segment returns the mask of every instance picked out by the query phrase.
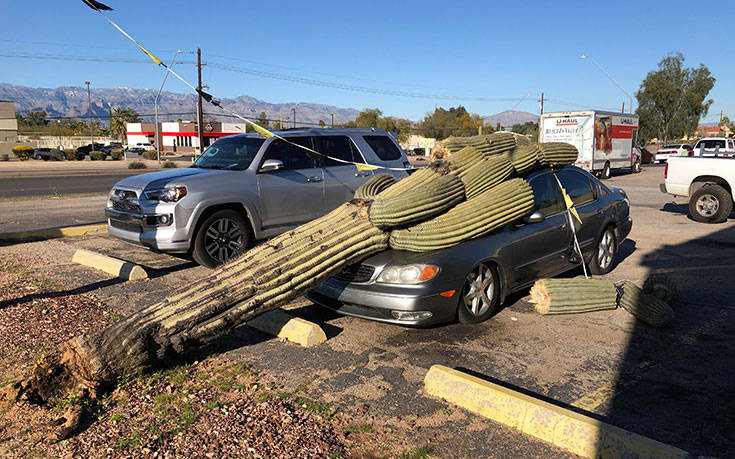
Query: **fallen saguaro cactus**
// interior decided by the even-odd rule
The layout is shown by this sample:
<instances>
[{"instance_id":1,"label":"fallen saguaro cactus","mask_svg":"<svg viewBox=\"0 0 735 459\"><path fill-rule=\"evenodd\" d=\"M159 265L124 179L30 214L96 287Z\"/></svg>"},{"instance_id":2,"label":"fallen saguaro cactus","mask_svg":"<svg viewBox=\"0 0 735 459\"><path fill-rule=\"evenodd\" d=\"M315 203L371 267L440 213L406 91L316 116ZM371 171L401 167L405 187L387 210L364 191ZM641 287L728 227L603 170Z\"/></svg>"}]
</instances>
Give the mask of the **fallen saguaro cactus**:
<instances>
[{"instance_id":1,"label":"fallen saguaro cactus","mask_svg":"<svg viewBox=\"0 0 735 459\"><path fill-rule=\"evenodd\" d=\"M568 164L574 164L578 158L579 152L576 147L570 144L561 142L549 142L537 144L540 150L540 162L543 164L553 166Z\"/></svg>"},{"instance_id":2,"label":"fallen saguaro cactus","mask_svg":"<svg viewBox=\"0 0 735 459\"><path fill-rule=\"evenodd\" d=\"M654 273L647 278L644 282L642 289L644 292L649 294L666 303L670 306L675 306L678 300L678 289L676 285L670 277L664 274Z\"/></svg>"},{"instance_id":3,"label":"fallen saguaro cactus","mask_svg":"<svg viewBox=\"0 0 735 459\"><path fill-rule=\"evenodd\" d=\"M395 178L389 174L382 173L374 176L365 182L355 190L354 197L356 199L372 200L379 193L395 183Z\"/></svg>"},{"instance_id":4,"label":"fallen saguaro cactus","mask_svg":"<svg viewBox=\"0 0 735 459\"><path fill-rule=\"evenodd\" d=\"M628 281L624 281L617 284L622 291L619 301L620 306L640 320L653 327L664 327L674 319L674 311L670 306L652 295L646 293L633 283Z\"/></svg>"},{"instance_id":5,"label":"fallen saguaro cactus","mask_svg":"<svg viewBox=\"0 0 735 459\"><path fill-rule=\"evenodd\" d=\"M617 301L618 291L613 283L605 280L589 279L543 279L535 282L530 292L532 302L536 311L542 314L554 314L577 313L614 309L618 307Z\"/></svg>"},{"instance_id":6,"label":"fallen saguaro cactus","mask_svg":"<svg viewBox=\"0 0 735 459\"><path fill-rule=\"evenodd\" d=\"M622 307L638 319L653 327L664 327L674 319L674 311L668 304L645 292L630 281L614 282L598 279L543 279L535 282L530 292L531 300L536 311L542 314L555 314L588 312Z\"/></svg>"},{"instance_id":7,"label":"fallen saguaro cactus","mask_svg":"<svg viewBox=\"0 0 735 459\"><path fill-rule=\"evenodd\" d=\"M504 155L523 145L514 134L502 133L471 140L483 150L474 147L453 155L446 161L437 161L395 183L385 173L374 177L356 192L358 198L344 204L326 215L267 241L211 272L208 276L129 316L105 329L80 335L64 343L57 352L40 360L29 377L12 388L15 395L42 402L74 392L93 396L112 386L122 377L160 366L172 358L223 336L233 328L263 313L281 306L311 289L349 265L389 247L417 251L445 248L489 233L530 213L533 207L533 192L524 178L512 178L513 165ZM516 169L515 174L526 170L526 166Z\"/></svg>"}]
</instances>

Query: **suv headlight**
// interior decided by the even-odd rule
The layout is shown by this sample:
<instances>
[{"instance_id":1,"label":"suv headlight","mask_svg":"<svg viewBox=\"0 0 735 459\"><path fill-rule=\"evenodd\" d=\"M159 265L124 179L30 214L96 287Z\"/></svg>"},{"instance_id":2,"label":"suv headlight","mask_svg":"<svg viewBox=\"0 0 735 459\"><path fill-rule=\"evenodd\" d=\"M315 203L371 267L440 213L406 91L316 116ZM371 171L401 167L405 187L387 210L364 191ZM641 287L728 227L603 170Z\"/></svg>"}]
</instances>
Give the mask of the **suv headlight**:
<instances>
[{"instance_id":1,"label":"suv headlight","mask_svg":"<svg viewBox=\"0 0 735 459\"><path fill-rule=\"evenodd\" d=\"M412 264L408 265L385 267L378 277L377 282L393 284L416 284L427 281L435 277L439 272L439 267L427 264Z\"/></svg>"},{"instance_id":2,"label":"suv headlight","mask_svg":"<svg viewBox=\"0 0 735 459\"><path fill-rule=\"evenodd\" d=\"M175 202L179 200L187 194L187 188L184 186L179 186L175 187L168 187L160 189L149 190L144 192L145 199L151 200L169 202Z\"/></svg>"}]
</instances>

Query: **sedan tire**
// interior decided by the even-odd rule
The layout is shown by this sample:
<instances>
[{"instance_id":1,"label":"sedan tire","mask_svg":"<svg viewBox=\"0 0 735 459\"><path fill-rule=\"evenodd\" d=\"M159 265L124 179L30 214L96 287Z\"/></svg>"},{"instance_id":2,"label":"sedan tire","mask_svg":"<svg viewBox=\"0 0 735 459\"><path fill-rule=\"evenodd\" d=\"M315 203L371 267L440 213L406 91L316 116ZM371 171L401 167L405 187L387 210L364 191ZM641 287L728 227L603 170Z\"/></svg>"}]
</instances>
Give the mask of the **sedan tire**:
<instances>
[{"instance_id":1,"label":"sedan tire","mask_svg":"<svg viewBox=\"0 0 735 459\"><path fill-rule=\"evenodd\" d=\"M592 274L601 275L609 273L613 269L616 255L617 253L617 243L614 231L612 227L608 226L601 235L598 241L591 261L589 267Z\"/></svg>"},{"instance_id":2,"label":"sedan tire","mask_svg":"<svg viewBox=\"0 0 735 459\"><path fill-rule=\"evenodd\" d=\"M233 210L220 210L207 217L199 228L196 235L192 255L195 261L199 264L210 268L214 268L236 257L249 248L251 240L251 234L249 224L241 214Z\"/></svg>"},{"instance_id":3,"label":"sedan tire","mask_svg":"<svg viewBox=\"0 0 735 459\"><path fill-rule=\"evenodd\" d=\"M484 321L492 315L496 308L499 302L500 287L499 280L496 270L492 266L482 263L477 266L467 275L460 294L457 317L459 322L464 323L478 323Z\"/></svg>"}]
</instances>

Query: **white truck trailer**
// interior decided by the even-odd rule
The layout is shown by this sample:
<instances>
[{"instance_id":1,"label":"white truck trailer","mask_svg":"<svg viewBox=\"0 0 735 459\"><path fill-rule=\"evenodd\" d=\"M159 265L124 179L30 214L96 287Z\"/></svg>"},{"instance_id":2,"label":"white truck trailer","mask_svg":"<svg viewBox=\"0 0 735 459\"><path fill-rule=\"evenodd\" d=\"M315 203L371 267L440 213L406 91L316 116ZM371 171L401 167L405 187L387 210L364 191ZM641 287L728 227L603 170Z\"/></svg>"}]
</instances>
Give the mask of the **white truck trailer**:
<instances>
[{"instance_id":1,"label":"white truck trailer","mask_svg":"<svg viewBox=\"0 0 735 459\"><path fill-rule=\"evenodd\" d=\"M603 179L609 178L612 169L625 168L634 171L640 158L633 154L633 143L637 136L638 124L638 115L594 110L546 113L540 116L539 142L565 142L576 146L579 151L579 156L575 165L599 176Z\"/></svg>"}]
</instances>

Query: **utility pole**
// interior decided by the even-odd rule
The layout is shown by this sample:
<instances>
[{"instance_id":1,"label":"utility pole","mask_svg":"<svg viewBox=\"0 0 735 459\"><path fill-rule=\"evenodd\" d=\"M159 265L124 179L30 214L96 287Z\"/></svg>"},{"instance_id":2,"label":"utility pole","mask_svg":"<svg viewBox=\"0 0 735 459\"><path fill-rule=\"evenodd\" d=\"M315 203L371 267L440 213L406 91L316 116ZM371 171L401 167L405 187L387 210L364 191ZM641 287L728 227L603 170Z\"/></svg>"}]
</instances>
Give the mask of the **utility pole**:
<instances>
[{"instance_id":1,"label":"utility pole","mask_svg":"<svg viewBox=\"0 0 735 459\"><path fill-rule=\"evenodd\" d=\"M331 127L334 128L334 113L331 113Z\"/></svg>"},{"instance_id":2,"label":"utility pole","mask_svg":"<svg viewBox=\"0 0 735 459\"><path fill-rule=\"evenodd\" d=\"M542 91L541 96L541 98L537 101L540 102L540 115L543 115L544 111L544 102L546 99L544 98L544 94Z\"/></svg>"},{"instance_id":3,"label":"utility pole","mask_svg":"<svg viewBox=\"0 0 735 459\"><path fill-rule=\"evenodd\" d=\"M197 52L198 84L197 88L198 90L197 113L197 125L199 148L200 155L203 151L203 140L204 136L203 132L203 119L202 98L201 94L202 88L202 80L201 71L202 67L201 58L201 49L198 47Z\"/></svg>"},{"instance_id":4,"label":"utility pole","mask_svg":"<svg viewBox=\"0 0 735 459\"><path fill-rule=\"evenodd\" d=\"M622 105L622 107L621 112L624 113L625 113L625 104L623 100Z\"/></svg>"},{"instance_id":5,"label":"utility pole","mask_svg":"<svg viewBox=\"0 0 735 459\"><path fill-rule=\"evenodd\" d=\"M720 120L718 126L721 125L722 125L723 116L723 112L721 109L720 116Z\"/></svg>"},{"instance_id":6,"label":"utility pole","mask_svg":"<svg viewBox=\"0 0 735 459\"><path fill-rule=\"evenodd\" d=\"M85 81L84 83L87 87L88 95L88 107L89 117L88 117L90 128L91 150L89 151L91 151L95 150L94 145L93 128L92 121L91 102L90 87L90 83L89 81Z\"/></svg>"},{"instance_id":7,"label":"utility pole","mask_svg":"<svg viewBox=\"0 0 735 459\"><path fill-rule=\"evenodd\" d=\"M292 108L293 114L293 128L296 128L296 109L294 108Z\"/></svg>"}]
</instances>

